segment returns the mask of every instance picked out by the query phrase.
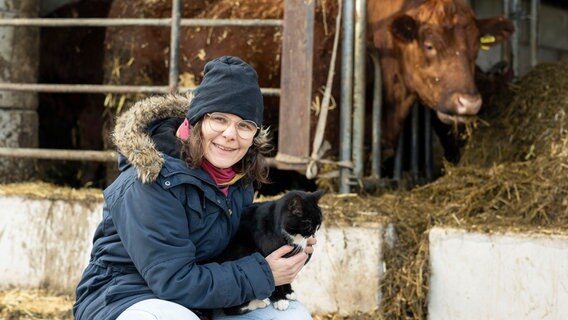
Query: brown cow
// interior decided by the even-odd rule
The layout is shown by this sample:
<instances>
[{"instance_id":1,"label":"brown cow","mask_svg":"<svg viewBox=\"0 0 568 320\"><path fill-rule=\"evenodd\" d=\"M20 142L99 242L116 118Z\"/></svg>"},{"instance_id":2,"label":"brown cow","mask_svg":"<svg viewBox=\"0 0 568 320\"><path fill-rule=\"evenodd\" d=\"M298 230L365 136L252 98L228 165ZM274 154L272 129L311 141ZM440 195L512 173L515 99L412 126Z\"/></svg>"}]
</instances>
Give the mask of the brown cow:
<instances>
[{"instance_id":1,"label":"brown cow","mask_svg":"<svg viewBox=\"0 0 568 320\"><path fill-rule=\"evenodd\" d=\"M485 19L476 19L470 7L463 0L395 0L389 1L369 0L367 13L369 37L379 52L384 92L383 130L382 143L386 146L393 146L413 103L418 99L425 105L434 110L441 121L447 124L467 122L475 116L481 107L482 99L476 88L474 78L475 63L480 47L480 37L490 37L490 46L500 43L509 37L513 31L512 23L507 19L500 17Z\"/></svg>"}]
</instances>

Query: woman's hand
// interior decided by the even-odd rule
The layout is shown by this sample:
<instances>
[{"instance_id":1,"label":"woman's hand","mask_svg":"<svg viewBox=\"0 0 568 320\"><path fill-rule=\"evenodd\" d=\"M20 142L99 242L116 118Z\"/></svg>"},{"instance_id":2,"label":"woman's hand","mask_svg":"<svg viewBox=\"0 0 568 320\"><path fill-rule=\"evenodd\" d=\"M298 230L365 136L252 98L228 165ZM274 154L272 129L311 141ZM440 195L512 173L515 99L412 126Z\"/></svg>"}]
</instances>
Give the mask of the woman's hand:
<instances>
[{"instance_id":1,"label":"woman's hand","mask_svg":"<svg viewBox=\"0 0 568 320\"><path fill-rule=\"evenodd\" d=\"M290 252L293 248L292 246L286 245L276 250L265 258L268 263L272 272L275 284L277 286L291 283L295 278L304 265L308 258L306 251L309 251L307 246L305 250L291 257L285 258L283 256ZM313 248L309 249L313 252Z\"/></svg>"},{"instance_id":2,"label":"woman's hand","mask_svg":"<svg viewBox=\"0 0 568 320\"><path fill-rule=\"evenodd\" d=\"M306 248L305 246L304 252L309 255L313 253L314 249L313 247L317 242L316 238L312 237L310 237L309 239L308 237Z\"/></svg>"}]
</instances>

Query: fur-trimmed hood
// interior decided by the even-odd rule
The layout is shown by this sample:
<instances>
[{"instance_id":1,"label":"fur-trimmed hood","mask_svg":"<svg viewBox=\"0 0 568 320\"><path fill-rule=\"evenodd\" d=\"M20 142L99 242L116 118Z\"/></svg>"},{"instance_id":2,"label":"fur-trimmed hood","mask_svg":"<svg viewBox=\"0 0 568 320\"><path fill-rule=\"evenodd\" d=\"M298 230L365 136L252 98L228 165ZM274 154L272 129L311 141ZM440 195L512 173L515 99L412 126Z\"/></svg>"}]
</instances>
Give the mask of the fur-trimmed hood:
<instances>
[{"instance_id":1,"label":"fur-trimmed hood","mask_svg":"<svg viewBox=\"0 0 568 320\"><path fill-rule=\"evenodd\" d=\"M113 140L120 154L122 154L130 164L136 168L138 177L143 183L149 183L155 181L164 163L164 159L147 131L149 125L154 121L167 118L185 118L191 98L190 96L172 95L156 96L147 98L138 102L117 118L113 134Z\"/></svg>"}]
</instances>

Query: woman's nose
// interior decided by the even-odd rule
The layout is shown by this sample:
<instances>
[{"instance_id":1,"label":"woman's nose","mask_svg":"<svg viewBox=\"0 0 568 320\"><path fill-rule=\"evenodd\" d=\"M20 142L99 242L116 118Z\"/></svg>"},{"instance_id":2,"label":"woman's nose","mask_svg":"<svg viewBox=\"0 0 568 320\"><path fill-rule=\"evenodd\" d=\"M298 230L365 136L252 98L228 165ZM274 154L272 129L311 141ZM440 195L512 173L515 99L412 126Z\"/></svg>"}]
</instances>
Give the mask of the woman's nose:
<instances>
[{"instance_id":1,"label":"woman's nose","mask_svg":"<svg viewBox=\"0 0 568 320\"><path fill-rule=\"evenodd\" d=\"M236 139L237 135L236 127L234 123L231 123L223 132L223 136L227 138L231 138Z\"/></svg>"}]
</instances>

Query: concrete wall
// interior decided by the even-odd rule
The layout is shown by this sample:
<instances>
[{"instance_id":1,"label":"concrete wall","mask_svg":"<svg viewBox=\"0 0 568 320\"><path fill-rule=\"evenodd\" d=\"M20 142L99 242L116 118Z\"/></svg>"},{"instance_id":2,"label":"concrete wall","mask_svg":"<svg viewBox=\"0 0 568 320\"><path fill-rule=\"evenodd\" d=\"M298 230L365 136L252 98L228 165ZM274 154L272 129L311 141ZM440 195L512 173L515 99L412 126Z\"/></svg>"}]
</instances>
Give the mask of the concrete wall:
<instances>
[{"instance_id":1,"label":"concrete wall","mask_svg":"<svg viewBox=\"0 0 568 320\"><path fill-rule=\"evenodd\" d=\"M0 289L10 287L29 288L46 287L61 292L72 293L89 258L93 233L101 217L102 201L54 200L36 200L21 196L0 196L0 278ZM358 311L370 311L378 307L380 303L379 288L383 265L381 256L382 236L382 225L375 224L356 228L350 227L322 227L317 233L319 244L312 258L293 285L299 297L312 312L320 313L338 312L346 315Z\"/></svg>"},{"instance_id":2,"label":"concrete wall","mask_svg":"<svg viewBox=\"0 0 568 320\"><path fill-rule=\"evenodd\" d=\"M99 219L103 204L84 201L45 200L38 200L21 197L0 197L0 279L0 287L6 288L11 286L26 288L48 287L56 291L72 293L89 258L92 236Z\"/></svg>"},{"instance_id":3,"label":"concrete wall","mask_svg":"<svg viewBox=\"0 0 568 320\"><path fill-rule=\"evenodd\" d=\"M495 320L568 319L568 236L535 234L485 234L447 228L434 228L429 233L431 275L429 287L429 319L444 320L490 319ZM28 288L47 287L53 290L72 293L88 260L92 236L101 216L102 204L100 200L39 200L21 196L0 196L0 289L11 287ZM351 315L357 311L370 311L379 307L381 299L380 287L385 265L382 256L383 239L390 244L395 238L390 235L397 226L374 224L361 224L357 226L324 226L318 233L318 246L314 255L293 285L299 297L311 311L318 314L334 312Z\"/></svg>"},{"instance_id":4,"label":"concrete wall","mask_svg":"<svg viewBox=\"0 0 568 320\"><path fill-rule=\"evenodd\" d=\"M429 301L429 319L441 320L472 319L510 320L535 319L568 319L568 236L557 235L521 234L490 234L472 233L461 230L435 228L429 233L430 249L431 279Z\"/></svg>"}]
</instances>

